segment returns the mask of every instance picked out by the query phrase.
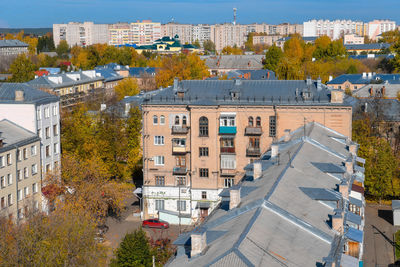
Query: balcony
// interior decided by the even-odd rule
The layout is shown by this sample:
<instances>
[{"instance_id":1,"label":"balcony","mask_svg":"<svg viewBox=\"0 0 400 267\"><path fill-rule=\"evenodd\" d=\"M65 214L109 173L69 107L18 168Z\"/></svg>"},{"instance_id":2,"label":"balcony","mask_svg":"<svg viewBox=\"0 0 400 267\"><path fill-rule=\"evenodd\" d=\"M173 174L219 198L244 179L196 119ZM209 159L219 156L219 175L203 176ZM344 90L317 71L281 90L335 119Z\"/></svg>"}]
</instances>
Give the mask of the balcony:
<instances>
[{"instance_id":1,"label":"balcony","mask_svg":"<svg viewBox=\"0 0 400 267\"><path fill-rule=\"evenodd\" d=\"M234 169L221 169L220 172L220 176L230 177L234 177L236 174L236 170Z\"/></svg>"},{"instance_id":2,"label":"balcony","mask_svg":"<svg viewBox=\"0 0 400 267\"><path fill-rule=\"evenodd\" d=\"M262 135L262 129L261 127L257 127L249 126L245 128L245 135Z\"/></svg>"},{"instance_id":3,"label":"balcony","mask_svg":"<svg viewBox=\"0 0 400 267\"><path fill-rule=\"evenodd\" d=\"M187 153L186 146L173 146L172 149L172 153L175 154L183 154Z\"/></svg>"},{"instance_id":4,"label":"balcony","mask_svg":"<svg viewBox=\"0 0 400 267\"><path fill-rule=\"evenodd\" d=\"M187 174L187 170L186 167L178 166L180 167L174 167L173 170L173 175L185 175Z\"/></svg>"},{"instance_id":5,"label":"balcony","mask_svg":"<svg viewBox=\"0 0 400 267\"><path fill-rule=\"evenodd\" d=\"M219 134L223 134L234 135L237 133L237 129L236 126L220 126L219 129Z\"/></svg>"},{"instance_id":6,"label":"balcony","mask_svg":"<svg viewBox=\"0 0 400 267\"><path fill-rule=\"evenodd\" d=\"M221 147L220 150L221 153L226 154L235 154L235 147Z\"/></svg>"},{"instance_id":7,"label":"balcony","mask_svg":"<svg viewBox=\"0 0 400 267\"><path fill-rule=\"evenodd\" d=\"M254 147L248 147L246 150L246 156L251 157L260 157L261 155L261 151L259 147L258 148Z\"/></svg>"},{"instance_id":8,"label":"balcony","mask_svg":"<svg viewBox=\"0 0 400 267\"><path fill-rule=\"evenodd\" d=\"M181 126L172 126L171 131L172 134L187 134L189 130L189 127Z\"/></svg>"}]
</instances>

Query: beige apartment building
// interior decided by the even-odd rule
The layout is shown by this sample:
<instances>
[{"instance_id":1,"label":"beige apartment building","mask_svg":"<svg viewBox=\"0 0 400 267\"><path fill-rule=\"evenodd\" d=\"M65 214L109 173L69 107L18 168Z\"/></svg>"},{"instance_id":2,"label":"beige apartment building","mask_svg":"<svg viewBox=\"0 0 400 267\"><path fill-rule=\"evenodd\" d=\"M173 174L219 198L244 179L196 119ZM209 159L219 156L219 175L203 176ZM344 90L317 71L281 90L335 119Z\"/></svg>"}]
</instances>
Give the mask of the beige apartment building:
<instances>
[{"instance_id":1,"label":"beige apartment building","mask_svg":"<svg viewBox=\"0 0 400 267\"><path fill-rule=\"evenodd\" d=\"M159 22L153 22L150 20L143 20L142 22L138 21L130 24L130 28L132 36L132 41L134 44L141 45L147 45L151 44L162 37L161 34L161 23Z\"/></svg>"},{"instance_id":2,"label":"beige apartment building","mask_svg":"<svg viewBox=\"0 0 400 267\"><path fill-rule=\"evenodd\" d=\"M218 81L175 81L173 86L145 96L141 105L143 113L143 153L144 165L143 202L142 206L145 218L158 217L171 223L191 224L200 218L206 217L220 201L219 193L224 189L236 185L244 176L244 166L265 155L273 141L309 122L318 122L346 136L351 134L352 107L343 103L343 92L339 90L331 91L319 81L306 80L308 81L254 81L240 80Z\"/></svg>"},{"instance_id":3,"label":"beige apartment building","mask_svg":"<svg viewBox=\"0 0 400 267\"><path fill-rule=\"evenodd\" d=\"M76 22L70 22L67 24L53 24L53 37L55 46L59 45L61 40L65 40L68 44L71 47L75 45L82 46L87 46L99 43L104 44L108 43L108 24L95 24L92 22L82 22L84 23Z\"/></svg>"},{"instance_id":4,"label":"beige apartment building","mask_svg":"<svg viewBox=\"0 0 400 267\"><path fill-rule=\"evenodd\" d=\"M0 216L7 217L17 222L22 219L31 211L37 211L41 209L41 168L40 145L40 139L36 134L25 129L5 119L0 121Z\"/></svg>"}]
</instances>

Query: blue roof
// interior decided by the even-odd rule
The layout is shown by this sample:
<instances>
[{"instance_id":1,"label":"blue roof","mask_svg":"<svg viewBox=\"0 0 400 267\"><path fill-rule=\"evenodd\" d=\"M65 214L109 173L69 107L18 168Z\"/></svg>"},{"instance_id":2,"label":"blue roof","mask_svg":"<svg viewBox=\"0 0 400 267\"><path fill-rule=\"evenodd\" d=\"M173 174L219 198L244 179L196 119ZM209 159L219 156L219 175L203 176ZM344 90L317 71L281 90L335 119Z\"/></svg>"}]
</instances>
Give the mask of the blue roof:
<instances>
[{"instance_id":1,"label":"blue roof","mask_svg":"<svg viewBox=\"0 0 400 267\"><path fill-rule=\"evenodd\" d=\"M350 239L359 243L362 243L363 241L363 232L359 230L355 229L351 227L350 226L345 234L345 236L349 239Z\"/></svg>"},{"instance_id":2,"label":"blue roof","mask_svg":"<svg viewBox=\"0 0 400 267\"><path fill-rule=\"evenodd\" d=\"M371 111L375 109L377 105L384 107L384 109L382 109L384 118L387 121L392 121L396 122L400 121L400 102L396 99L383 99L385 98L380 99L376 98L368 99L359 99L349 96L345 96L344 102L352 106L353 108L353 113L358 112L362 107L365 112L365 108L367 105L366 112Z\"/></svg>"},{"instance_id":3,"label":"blue roof","mask_svg":"<svg viewBox=\"0 0 400 267\"><path fill-rule=\"evenodd\" d=\"M349 202L354 205L356 205L356 206L361 208L363 205L362 201L358 199L351 197L349 197Z\"/></svg>"},{"instance_id":4,"label":"blue roof","mask_svg":"<svg viewBox=\"0 0 400 267\"><path fill-rule=\"evenodd\" d=\"M103 78L104 76L104 82L108 82L118 80L120 80L124 78L121 76L112 69L108 68L99 68L94 70L96 70L96 73L100 73Z\"/></svg>"},{"instance_id":5,"label":"blue roof","mask_svg":"<svg viewBox=\"0 0 400 267\"><path fill-rule=\"evenodd\" d=\"M386 43L371 43L367 44L352 44L344 45L347 50L377 50L390 48L390 44Z\"/></svg>"},{"instance_id":6,"label":"blue roof","mask_svg":"<svg viewBox=\"0 0 400 267\"><path fill-rule=\"evenodd\" d=\"M157 68L153 67L132 67L130 68L129 69L129 75L133 77L141 77L139 76L143 73L146 73L151 75L154 76L156 74Z\"/></svg>"},{"instance_id":7,"label":"blue roof","mask_svg":"<svg viewBox=\"0 0 400 267\"><path fill-rule=\"evenodd\" d=\"M362 217L358 215L351 212L347 212L346 215L346 220L352 223L359 225L361 225Z\"/></svg>"},{"instance_id":8,"label":"blue roof","mask_svg":"<svg viewBox=\"0 0 400 267\"><path fill-rule=\"evenodd\" d=\"M369 55L349 55L349 58L359 60L363 59L378 58L382 58L393 59L394 57L394 55L392 54L371 54Z\"/></svg>"},{"instance_id":9,"label":"blue roof","mask_svg":"<svg viewBox=\"0 0 400 267\"><path fill-rule=\"evenodd\" d=\"M327 81L327 85L334 84L342 84L347 81L348 81L353 84L368 84L373 80L381 80L385 82L386 80L390 84L396 83L396 84L400 83L400 74L373 74L369 76L366 73L365 75L361 74L344 74L339 76L328 82Z\"/></svg>"}]
</instances>

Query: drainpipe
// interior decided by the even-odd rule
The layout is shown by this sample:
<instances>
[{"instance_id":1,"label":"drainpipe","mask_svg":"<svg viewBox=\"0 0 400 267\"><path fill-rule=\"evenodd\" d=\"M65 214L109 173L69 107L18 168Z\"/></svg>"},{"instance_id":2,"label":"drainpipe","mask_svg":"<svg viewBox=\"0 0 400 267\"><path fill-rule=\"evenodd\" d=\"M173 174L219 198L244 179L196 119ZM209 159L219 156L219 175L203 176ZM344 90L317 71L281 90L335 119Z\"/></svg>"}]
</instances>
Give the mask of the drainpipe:
<instances>
[{"instance_id":1,"label":"drainpipe","mask_svg":"<svg viewBox=\"0 0 400 267\"><path fill-rule=\"evenodd\" d=\"M18 175L18 160L17 156L18 152L18 146L16 145L14 145L15 149L15 167L16 175L15 179L16 189L17 194L16 195L16 204L17 212L17 216L16 220L18 226L19 224L19 219L20 221L18 214L19 207L18 192Z\"/></svg>"},{"instance_id":2,"label":"drainpipe","mask_svg":"<svg viewBox=\"0 0 400 267\"><path fill-rule=\"evenodd\" d=\"M192 116L191 109L188 105L187 108L188 112L189 110L190 125L189 132L190 130L189 136L190 140L189 145L190 143L190 155L189 153L190 161L189 159L190 165L189 165L190 167L189 176L190 184L189 188L190 192L190 217L192 220L192 152L193 154L192 147Z\"/></svg>"}]
</instances>

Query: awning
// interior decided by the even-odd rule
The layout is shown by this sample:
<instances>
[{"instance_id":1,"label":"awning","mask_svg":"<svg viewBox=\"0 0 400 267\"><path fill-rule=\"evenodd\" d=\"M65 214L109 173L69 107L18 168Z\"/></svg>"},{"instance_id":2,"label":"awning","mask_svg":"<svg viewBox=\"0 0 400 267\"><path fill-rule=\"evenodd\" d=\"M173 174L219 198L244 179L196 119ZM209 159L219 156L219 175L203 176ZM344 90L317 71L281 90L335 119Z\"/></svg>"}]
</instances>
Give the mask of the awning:
<instances>
[{"instance_id":1,"label":"awning","mask_svg":"<svg viewBox=\"0 0 400 267\"><path fill-rule=\"evenodd\" d=\"M359 230L355 229L351 227L350 226L345 234L346 237L351 240L360 243L362 243L363 239L363 232Z\"/></svg>"},{"instance_id":2,"label":"awning","mask_svg":"<svg viewBox=\"0 0 400 267\"><path fill-rule=\"evenodd\" d=\"M362 222L361 216L355 214L350 211L349 210L346 214L346 220L352 223L359 225L361 225L361 220Z\"/></svg>"},{"instance_id":3,"label":"awning","mask_svg":"<svg viewBox=\"0 0 400 267\"><path fill-rule=\"evenodd\" d=\"M209 209L210 207L210 202L197 202L197 204L196 208L198 208Z\"/></svg>"},{"instance_id":4,"label":"awning","mask_svg":"<svg viewBox=\"0 0 400 267\"><path fill-rule=\"evenodd\" d=\"M361 208L363 205L362 201L358 199L351 197L349 197L349 200L350 204L356 205L356 206Z\"/></svg>"}]
</instances>

